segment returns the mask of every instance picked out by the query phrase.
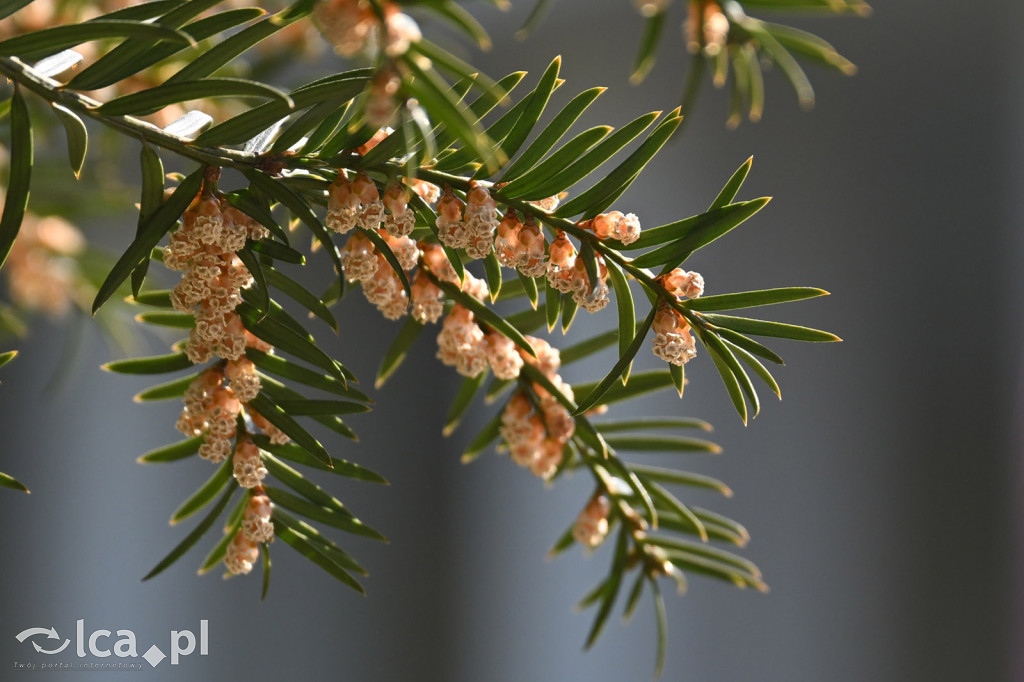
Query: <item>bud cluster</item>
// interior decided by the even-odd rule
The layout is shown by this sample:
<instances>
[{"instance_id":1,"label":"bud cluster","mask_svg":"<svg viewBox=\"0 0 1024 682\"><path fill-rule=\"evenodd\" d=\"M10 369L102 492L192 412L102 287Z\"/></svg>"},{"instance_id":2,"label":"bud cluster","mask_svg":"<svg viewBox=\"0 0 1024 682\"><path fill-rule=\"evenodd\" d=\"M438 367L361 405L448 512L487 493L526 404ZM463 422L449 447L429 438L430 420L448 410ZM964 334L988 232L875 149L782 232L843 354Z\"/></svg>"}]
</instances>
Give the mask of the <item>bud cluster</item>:
<instances>
[{"instance_id":1,"label":"bud cluster","mask_svg":"<svg viewBox=\"0 0 1024 682\"><path fill-rule=\"evenodd\" d=\"M202 373L190 383L183 397L184 406L175 427L186 436L203 436L203 442L199 448L199 456L214 463L221 463L232 453L231 440L235 438L237 431L237 420L247 402L255 398L260 389L260 380L253 364L246 357L241 360L218 364ZM255 426L261 429L273 443L288 442L288 437L249 407L248 412Z\"/></svg>"},{"instance_id":2,"label":"bud cluster","mask_svg":"<svg viewBox=\"0 0 1024 682\"><path fill-rule=\"evenodd\" d=\"M652 327L655 334L653 341L653 353L663 360L675 365L683 365L696 356L696 345L691 332L689 324L682 314L668 303L663 301L656 312ZM680 267L658 278L668 294L677 298L697 298L703 293L704 281L700 273L683 271Z\"/></svg>"},{"instance_id":3,"label":"bud cluster","mask_svg":"<svg viewBox=\"0 0 1024 682\"><path fill-rule=\"evenodd\" d=\"M445 249L459 249L472 260L486 258L493 248L499 264L532 278L545 277L549 285L591 313L609 304L608 265L600 253L581 254L564 230L557 232L550 244L537 220L538 212L507 207L503 215L489 189L472 181L465 194L412 179L392 180L382 192L365 172L350 180L343 170L329 188L328 227L340 233L352 232L341 253L346 279L360 282L367 298L392 320L410 312L419 324L440 322L437 357L466 377L476 377L490 368L497 380L519 380L524 364L531 364L544 374L549 383L524 382L509 400L501 414L500 435L513 461L543 480L551 480L565 460L567 446L576 431L576 420L549 388L573 401L573 389L559 376L560 353L543 339L527 337L537 357L521 349L509 338L480 321L465 301L446 304L444 290L450 285L483 303L490 292L486 283L466 270L460 278ZM682 365L695 355L695 343L685 318L669 304L662 301L653 319L655 355L671 363ZM636 215L612 210L576 224L600 240L613 240L625 245L638 241L642 229ZM608 534L611 506L607 495L595 495L581 513L572 531L576 541L588 548L599 546ZM436 234L441 244L412 240L417 215L408 206L413 190L430 205L436 202ZM699 297L705 284L700 274L677 269L658 279L667 294L678 299ZM410 280L409 297L394 267L379 249L383 239ZM560 196L531 203L543 212L555 210ZM390 133L382 131L357 152L365 153Z\"/></svg>"},{"instance_id":4,"label":"bud cluster","mask_svg":"<svg viewBox=\"0 0 1024 682\"><path fill-rule=\"evenodd\" d=\"M421 31L413 19L400 11L394 3L383 3L383 23L367 0L325 0L316 5L313 16L318 27L326 39L334 45L335 52L342 56L351 57L363 52L374 53L380 46L388 57L397 57L405 53L411 44L421 39Z\"/></svg>"},{"instance_id":5,"label":"bud cluster","mask_svg":"<svg viewBox=\"0 0 1024 682\"><path fill-rule=\"evenodd\" d=\"M546 480L552 477L563 460L563 455L566 444L575 432L575 421L558 399L539 384L534 383L531 387L535 403L524 390L517 392L509 401L502 414L500 432L503 439L508 446L511 459L518 465L529 468L533 474ZM520 359L537 367L562 394L571 400L573 396L571 387L559 377L560 358L558 350L542 339L527 337L536 354L535 358L520 350Z\"/></svg>"},{"instance_id":6,"label":"bud cluster","mask_svg":"<svg viewBox=\"0 0 1024 682\"><path fill-rule=\"evenodd\" d=\"M203 372L191 382L183 397L184 407L176 425L177 430L188 436L203 436L203 442L199 448L199 456L216 464L224 461L231 453L231 441L236 435L237 418L241 410L241 403L230 386L224 386L225 375L221 367L217 366Z\"/></svg>"},{"instance_id":7,"label":"bud cluster","mask_svg":"<svg viewBox=\"0 0 1024 682\"><path fill-rule=\"evenodd\" d=\"M259 545L274 542L274 525L272 520L273 506L269 498L261 492L250 496L244 509L240 527L228 545L224 557L224 563L230 575L249 574L259 555Z\"/></svg>"},{"instance_id":8,"label":"bud cluster","mask_svg":"<svg viewBox=\"0 0 1024 682\"><path fill-rule=\"evenodd\" d=\"M503 266L517 269L524 275L530 277L544 276L548 270L547 242L542 231L531 216L525 224L521 222L515 212L510 208L497 227L497 238L495 242L495 249L498 260Z\"/></svg>"},{"instance_id":9,"label":"bud cluster","mask_svg":"<svg viewBox=\"0 0 1024 682\"><path fill-rule=\"evenodd\" d=\"M600 254L593 255L592 274L563 231L549 244L533 216L528 213L525 224L511 207L502 216L489 189L472 180L463 200L449 185L441 193L436 186L417 180L390 181L382 197L373 180L363 171L351 182L343 169L329 187L327 226L342 234L358 228L375 231L385 240L405 272L411 274L417 254L423 266L410 280L409 292L402 286L400 277L367 234L354 233L343 247L341 257L347 280L361 282L365 296L389 319L398 319L411 307L412 317L422 324L440 321L445 309L443 292L434 279L453 284L482 301L488 292L485 284L467 272L461 281L440 245L423 242L416 244L409 237L415 226L415 213L409 208L410 188L429 203L436 200L436 232L441 244L450 249L462 249L470 259L486 258L493 249L500 264L533 278L546 276L552 288L572 296L577 305L592 313L603 309L610 300L607 265ZM517 376L519 365L508 339L480 328L470 310L458 305L449 312L438 338L440 359L466 376L475 376L490 366L500 378ZM612 211L578 224L602 239L616 239L627 245L639 238L640 226L636 215ZM356 152L365 154L390 133L384 128ZM557 207L560 196L533 203L545 211Z\"/></svg>"},{"instance_id":10,"label":"bud cluster","mask_svg":"<svg viewBox=\"0 0 1024 682\"><path fill-rule=\"evenodd\" d=\"M604 308L610 300L607 283L608 271L603 259L600 255L595 255L598 278L596 282L591 282L584 260L580 258L573 244L569 241L564 232L560 232L549 248L550 257L547 270L547 278L553 288L563 293L571 293L575 302L589 312L596 312Z\"/></svg>"},{"instance_id":11,"label":"bud cluster","mask_svg":"<svg viewBox=\"0 0 1024 682\"><path fill-rule=\"evenodd\" d=\"M341 253L341 260L347 280L351 282L360 281L363 292L368 301L376 306L386 318L394 320L404 316L408 310L409 300L401 279L392 266L364 232L356 232L347 241ZM417 266L420 253L419 245L407 236L393 236L383 228L379 228L376 233L387 245L403 271L408 272Z\"/></svg>"},{"instance_id":12,"label":"bud cluster","mask_svg":"<svg viewBox=\"0 0 1024 682\"><path fill-rule=\"evenodd\" d=\"M436 323L443 313L444 307L442 290L432 282L424 270L419 270L411 283L412 317L421 324ZM424 256L428 248L424 247Z\"/></svg>"},{"instance_id":13,"label":"bud cluster","mask_svg":"<svg viewBox=\"0 0 1024 682\"><path fill-rule=\"evenodd\" d=\"M460 374L469 377L476 377L489 366L491 356L498 365L507 366L507 362L502 360L494 351L488 352L489 347L499 348L497 342L487 342L494 333L486 334L477 323L474 314L462 305L455 304L443 322L442 329L437 338L439 348L437 357L446 365L455 367ZM467 272L461 284L443 252L440 248L433 248L425 252L424 261L432 269L437 266L441 273L438 278L461 287L463 292L481 301L489 294L486 283Z\"/></svg>"},{"instance_id":14,"label":"bud cluster","mask_svg":"<svg viewBox=\"0 0 1024 682\"><path fill-rule=\"evenodd\" d=\"M236 253L249 241L267 238L269 231L226 202L208 193L197 199L184 214L181 227L170 235L170 243L164 250L164 264L184 274L171 293L171 304L179 311L192 313L197 319L186 349L191 362L204 363L218 355L221 360L194 379L183 394L184 407L175 427L187 436L202 436L199 457L218 464L230 458L233 474L239 486L255 491L245 510L241 529L226 548L224 560L230 574L248 573L258 555L258 544L273 541L270 501L262 492L262 481L267 473L259 449L243 429L245 415L275 444L287 443L289 437L247 405L259 395L262 385L254 363L244 354L248 346L267 353L274 349L245 329L235 309L241 301L241 291L254 280Z\"/></svg>"},{"instance_id":15,"label":"bud cluster","mask_svg":"<svg viewBox=\"0 0 1024 682\"><path fill-rule=\"evenodd\" d=\"M191 362L198 364L207 362L215 355L228 360L236 360L244 355L246 346L264 345L245 330L239 317L233 312L241 299L241 289L252 285L252 277L235 252L244 248L247 239L259 240L268 235L267 230L227 202L211 195L199 198L183 215L181 227L171 234L169 244L164 250L164 262L167 267L183 272L182 279L171 292L171 303L177 311L193 313L196 323L189 337L187 352Z\"/></svg>"},{"instance_id":16,"label":"bud cluster","mask_svg":"<svg viewBox=\"0 0 1024 682\"><path fill-rule=\"evenodd\" d=\"M358 227L368 230L377 230L385 218L385 209L378 190L372 179L364 172L358 173L353 181L349 181L346 171L341 170L328 189L328 206L325 225L339 234L345 234Z\"/></svg>"}]
</instances>

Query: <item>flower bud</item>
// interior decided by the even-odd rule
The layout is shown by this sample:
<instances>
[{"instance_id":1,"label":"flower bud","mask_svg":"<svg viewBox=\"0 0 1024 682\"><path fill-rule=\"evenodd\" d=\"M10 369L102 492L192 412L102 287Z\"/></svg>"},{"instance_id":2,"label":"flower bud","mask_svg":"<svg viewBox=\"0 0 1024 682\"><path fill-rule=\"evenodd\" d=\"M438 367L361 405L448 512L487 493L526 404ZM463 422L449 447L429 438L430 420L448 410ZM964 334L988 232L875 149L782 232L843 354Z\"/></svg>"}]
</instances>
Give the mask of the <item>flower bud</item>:
<instances>
[{"instance_id":1,"label":"flower bud","mask_svg":"<svg viewBox=\"0 0 1024 682\"><path fill-rule=\"evenodd\" d=\"M580 514L573 529L573 535L575 540L586 548L595 548L603 542L609 531L610 501L603 495L597 495L591 500Z\"/></svg>"},{"instance_id":2,"label":"flower bud","mask_svg":"<svg viewBox=\"0 0 1024 682\"><path fill-rule=\"evenodd\" d=\"M233 456L233 475L241 487L250 489L258 487L267 474L267 470L263 464L259 449L248 437L240 439Z\"/></svg>"},{"instance_id":3,"label":"flower bud","mask_svg":"<svg viewBox=\"0 0 1024 682\"><path fill-rule=\"evenodd\" d=\"M652 326L655 335L652 342L654 355L673 365L683 365L696 356L696 346L688 324L684 317L675 309L663 303L656 314Z\"/></svg>"},{"instance_id":4,"label":"flower bud","mask_svg":"<svg viewBox=\"0 0 1024 682\"><path fill-rule=\"evenodd\" d=\"M259 554L258 544L247 537L243 531L239 530L228 545L224 559L225 566L231 575L247 574L251 572L253 565L258 558Z\"/></svg>"},{"instance_id":5,"label":"flower bud","mask_svg":"<svg viewBox=\"0 0 1024 682\"><path fill-rule=\"evenodd\" d=\"M437 205L437 217L436 224L440 241L450 248L461 248L466 246L470 239L470 231L463 218L463 211L465 205L453 192L451 188L447 186Z\"/></svg>"},{"instance_id":6,"label":"flower bud","mask_svg":"<svg viewBox=\"0 0 1024 682\"><path fill-rule=\"evenodd\" d=\"M486 346L486 354L488 362L495 377L500 380L511 380L517 378L524 362L517 351L515 344L507 337L497 332L490 332L485 336Z\"/></svg>"},{"instance_id":7,"label":"flower bud","mask_svg":"<svg viewBox=\"0 0 1024 682\"><path fill-rule=\"evenodd\" d=\"M539 277L545 275L548 269L547 248L546 240L540 228L530 216L520 230L518 236L519 242L517 260L519 270L525 275L531 277Z\"/></svg>"},{"instance_id":8,"label":"flower bud","mask_svg":"<svg viewBox=\"0 0 1024 682\"><path fill-rule=\"evenodd\" d=\"M249 500L243 514L241 529L246 538L256 543L269 543L274 541L274 525L272 519L272 503L266 495L253 495Z\"/></svg>"},{"instance_id":9,"label":"flower bud","mask_svg":"<svg viewBox=\"0 0 1024 682\"><path fill-rule=\"evenodd\" d=\"M661 278L662 284L668 293L680 298L698 298L703 294L704 288L704 279L698 272L688 272L680 268L676 268Z\"/></svg>"}]
</instances>

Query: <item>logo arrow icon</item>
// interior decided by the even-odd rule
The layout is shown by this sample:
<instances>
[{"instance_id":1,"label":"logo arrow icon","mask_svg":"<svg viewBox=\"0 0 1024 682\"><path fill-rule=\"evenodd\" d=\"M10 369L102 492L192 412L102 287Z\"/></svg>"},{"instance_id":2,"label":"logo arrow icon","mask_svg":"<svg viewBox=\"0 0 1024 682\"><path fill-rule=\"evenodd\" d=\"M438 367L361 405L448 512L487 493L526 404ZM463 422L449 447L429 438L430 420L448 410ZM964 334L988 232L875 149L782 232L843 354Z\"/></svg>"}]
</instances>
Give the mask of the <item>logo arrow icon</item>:
<instances>
[{"instance_id":1,"label":"logo arrow icon","mask_svg":"<svg viewBox=\"0 0 1024 682\"><path fill-rule=\"evenodd\" d=\"M54 627L48 629L42 628L30 628L23 631L16 635L16 639L20 642L24 642L28 638L37 634L46 634L49 639L60 639Z\"/></svg>"},{"instance_id":2,"label":"logo arrow icon","mask_svg":"<svg viewBox=\"0 0 1024 682\"><path fill-rule=\"evenodd\" d=\"M38 653L51 655L59 653L65 649L70 643L70 639L66 639L63 645L57 649L53 650L45 650L39 645L33 641L32 643L35 649Z\"/></svg>"}]
</instances>

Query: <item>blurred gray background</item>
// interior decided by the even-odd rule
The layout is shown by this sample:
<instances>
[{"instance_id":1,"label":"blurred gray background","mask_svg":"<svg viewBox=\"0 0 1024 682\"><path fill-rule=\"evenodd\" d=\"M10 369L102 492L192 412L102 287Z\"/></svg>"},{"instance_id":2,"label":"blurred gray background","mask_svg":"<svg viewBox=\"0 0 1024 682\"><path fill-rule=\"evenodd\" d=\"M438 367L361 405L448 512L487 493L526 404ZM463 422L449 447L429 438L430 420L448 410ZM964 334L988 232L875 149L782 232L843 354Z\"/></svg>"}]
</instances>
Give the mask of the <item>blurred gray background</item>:
<instances>
[{"instance_id":1,"label":"blurred gray background","mask_svg":"<svg viewBox=\"0 0 1024 682\"><path fill-rule=\"evenodd\" d=\"M1017 2L879 2L871 19L804 20L861 67L852 80L812 69L819 106L805 115L778 74L770 74L765 120L727 133L724 95L706 91L683 137L665 151L620 203L650 227L702 211L734 169L752 153L756 161L740 198L776 197L762 214L691 260L713 293L785 285L816 285L832 291L832 298L766 311L765 315L836 331L846 342L830 346L775 343L790 364L777 374L786 400L770 403L748 429L741 426L709 361L703 355L686 368L691 383L681 404L664 393L630 410L702 417L714 423L723 456L681 459L676 464L727 480L735 498L686 497L744 522L754 538L744 553L759 563L772 589L766 596L695 577L685 598L669 597L670 649L664 679L695 681L1020 680L1021 547L1020 400L1022 210L1019 205L1022 91L1014 29L1023 25ZM646 599L627 628L614 618L591 653L580 652L593 614L574 614L572 606L607 570L607 550L586 558L578 548L551 562L544 553L590 494L582 474L548 487L493 452L466 468L457 461L472 424L445 440L439 430L458 379L433 359L433 342L424 335L412 358L377 396L377 411L350 420L363 440L329 445L391 479L387 489L328 479L332 491L392 540L388 546L341 538L371 571L366 599L343 588L280 542L273 545L274 576L267 602L259 603L259 575L228 581L193 574L209 542L152 582L138 581L188 530L165 525L170 513L212 470L197 460L140 467L133 458L174 439L177 404L135 405L129 397L148 383L97 371L111 353L91 331L73 374L54 396L42 391L66 329L40 322L16 363L4 368L0 400L0 468L30 484L33 495L0 494L0 679L15 679L12 662L43 659L13 637L26 627L53 627L68 637L81 617L87 631L133 629L143 651L154 642L167 652L168 633L210 622L210 653L145 672L152 679L532 681L648 679L654 660L654 614ZM511 39L530 3L505 15L480 7L496 48L476 61L492 76L522 68L537 73L560 52L569 95L596 84L611 86L585 123L623 124L643 111L675 107L685 67L681 40L666 40L653 73L640 88L626 83L641 24L629 2L563 0L526 44ZM370 384L382 348L397 330L353 296L340 306L347 323L329 348ZM611 360L605 355L570 375L597 377ZM612 314L586 321L590 330L611 324ZM134 224L129 218L118 232L126 242ZM75 661L70 649L54 660Z\"/></svg>"}]
</instances>

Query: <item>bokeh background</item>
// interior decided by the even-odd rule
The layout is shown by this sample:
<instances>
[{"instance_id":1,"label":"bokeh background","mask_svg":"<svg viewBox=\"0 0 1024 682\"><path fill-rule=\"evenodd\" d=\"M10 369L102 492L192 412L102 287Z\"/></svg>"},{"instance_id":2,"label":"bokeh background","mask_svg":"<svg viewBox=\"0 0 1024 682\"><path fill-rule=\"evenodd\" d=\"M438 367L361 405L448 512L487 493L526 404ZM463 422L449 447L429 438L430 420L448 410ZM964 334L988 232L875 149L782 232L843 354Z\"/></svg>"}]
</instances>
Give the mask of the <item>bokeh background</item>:
<instances>
[{"instance_id":1,"label":"bokeh background","mask_svg":"<svg viewBox=\"0 0 1024 682\"><path fill-rule=\"evenodd\" d=\"M741 197L776 196L765 212L691 260L712 293L785 285L822 285L833 297L779 309L784 319L836 331L846 342L829 346L777 343L789 364L778 373L786 400L769 403L753 425L742 428L711 365L703 355L686 368L690 384L681 404L665 393L630 410L701 417L714 423L725 454L677 463L726 480L736 492L734 499L686 498L744 521L754 538L745 553L761 566L772 589L766 596L695 577L685 598L669 598L670 648L664 679L696 681L1021 680L1021 469L1020 394L1022 333L1021 120L1023 98L1015 33L1024 18L1017 2L877 2L871 19L808 19L798 25L818 30L861 67L852 80L814 71L818 107L802 114L779 74L770 74L765 120L725 131L725 96L706 91L684 135L665 151L621 202L650 226L702 211L731 172L752 153L756 161ZM468 468L457 457L473 432L472 422L446 440L439 428L458 379L435 361L428 336L377 398L377 410L352 420L363 440L330 444L388 477L387 489L330 479L332 490L392 540L388 546L342 538L371 571L366 599L343 588L281 543L272 546L275 570L268 600L259 603L259 576L228 581L194 575L200 549L150 583L138 581L188 530L165 525L171 512L211 471L197 461L140 467L136 455L174 439L175 404L135 405L129 397L146 384L96 369L112 352L89 330L73 369L56 390L44 390L69 329L40 320L0 387L0 466L30 485L33 495L0 494L0 679L15 679L13 661L41 660L13 637L26 627L53 627L68 637L81 617L87 629L133 629L143 651L154 642L167 652L168 633L210 622L210 653L145 672L152 679L532 681L648 679L654 661L654 614L646 599L627 628L613 620L592 652L580 652L592 617L571 607L607 570L607 550L586 558L578 548L551 562L544 553L590 494L586 476L576 476L549 488L492 452ZM492 53L471 57L492 76L522 68L537 73L559 52L570 93L595 85L611 86L585 122L621 125L643 111L675 107L686 63L681 40L666 40L652 75L638 88L626 83L641 24L626 0L562 0L526 44L511 38L531 3L520 1L509 15L477 7L496 42ZM326 346L368 381L395 329L355 296L342 302L343 331ZM131 219L100 226L99 239L124 244L135 225ZM573 376L598 376L611 360L606 354ZM610 323L613 316L586 321L592 331ZM482 407L470 415L477 424L490 413Z\"/></svg>"}]
</instances>

